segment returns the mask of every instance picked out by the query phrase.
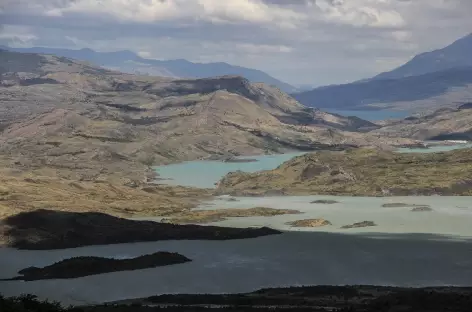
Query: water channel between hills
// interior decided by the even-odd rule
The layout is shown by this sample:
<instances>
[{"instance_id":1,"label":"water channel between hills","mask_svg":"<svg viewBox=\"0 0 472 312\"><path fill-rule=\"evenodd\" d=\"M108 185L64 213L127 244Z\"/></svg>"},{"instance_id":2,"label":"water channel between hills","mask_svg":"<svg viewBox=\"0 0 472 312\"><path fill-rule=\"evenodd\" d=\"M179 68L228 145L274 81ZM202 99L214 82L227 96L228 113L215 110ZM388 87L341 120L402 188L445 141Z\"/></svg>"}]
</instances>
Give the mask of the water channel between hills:
<instances>
[{"instance_id":1,"label":"water channel between hills","mask_svg":"<svg viewBox=\"0 0 472 312\"><path fill-rule=\"evenodd\" d=\"M211 225L238 227L256 227L265 226L284 231L309 231L343 233L364 233L369 232L392 233L428 233L472 237L472 197L462 196L452 196L448 197L436 196L378 197L335 196L280 196L232 198L227 196L222 196L212 201L201 204L197 209L208 210L219 209L265 207L279 209L296 209L302 214L295 214L265 217L251 217L229 218L223 221L211 223ZM239 170L250 172L273 169L285 161L304 153L291 153L293 154L268 155L249 157L239 157L239 159L252 159L258 161L232 163L217 161L195 161L159 167L156 170L163 179L170 179L161 181L166 184L180 185L209 188L214 187L216 182L229 172ZM415 148L411 149L401 148L398 152L425 153L449 151L455 149L472 147L471 143L446 146L432 146L428 149ZM318 219L320 218L330 221L332 225L315 228L296 228L286 224L289 222L304 219ZM377 226L344 230L339 227L363 221L373 221ZM416 212L411 211L413 205L429 207L432 211ZM314 204L310 202L318 200L332 200L335 204ZM411 207L384 207L395 203L406 204ZM151 218L156 221L162 218Z\"/></svg>"},{"instance_id":2,"label":"water channel between hills","mask_svg":"<svg viewBox=\"0 0 472 312\"><path fill-rule=\"evenodd\" d=\"M233 218L213 224L228 226L267 226L288 231L282 234L253 239L226 241L169 241L84 247L72 249L39 251L22 251L9 248L0 248L0 278L8 278L17 275L17 271L29 266L44 266L71 256L101 256L119 258L134 257L162 250L181 253L194 261L188 263L152 269L104 274L67 280L52 280L29 282L16 281L0 283L0 292L7 296L29 293L68 304L88 304L167 293L230 293L251 291L259 288L304 285L327 285L366 284L406 286L437 286L446 285L471 286L472 275L472 197L388 197L384 198L317 196L304 196L236 198L236 201L229 201L226 195L201 205L198 209L249 208L259 206L300 210L303 214L266 217ZM205 187L210 187L227 172L236 170L255 171L274 168L299 153L293 154L251 157L259 161L249 163L191 162L156 168L162 178L172 178L169 183ZM332 225L316 229L302 230L289 227L285 222L308 218L326 218ZM387 203L399 203L429 205L434 211L413 213L409 207L381 207ZM361 221L374 221L378 226L355 229L341 230L340 226ZM330 205L309 203L316 199L332 199L338 202Z\"/></svg>"},{"instance_id":3,"label":"water channel between hills","mask_svg":"<svg viewBox=\"0 0 472 312\"><path fill-rule=\"evenodd\" d=\"M298 156L305 154L299 151L298 153L293 153L265 155L237 157L237 159L244 160L256 160L252 162L234 162L212 161L192 161L156 167L156 172L160 175L160 179L159 183L171 185L178 185L205 188L213 188L218 181L225 175L230 172L240 170L246 172L253 172L274 169L284 162ZM428 149L416 148L399 148L396 152L405 153L421 153L444 152L456 149L467 148L472 148L472 142L466 144L462 144L443 146L432 146Z\"/></svg>"}]
</instances>

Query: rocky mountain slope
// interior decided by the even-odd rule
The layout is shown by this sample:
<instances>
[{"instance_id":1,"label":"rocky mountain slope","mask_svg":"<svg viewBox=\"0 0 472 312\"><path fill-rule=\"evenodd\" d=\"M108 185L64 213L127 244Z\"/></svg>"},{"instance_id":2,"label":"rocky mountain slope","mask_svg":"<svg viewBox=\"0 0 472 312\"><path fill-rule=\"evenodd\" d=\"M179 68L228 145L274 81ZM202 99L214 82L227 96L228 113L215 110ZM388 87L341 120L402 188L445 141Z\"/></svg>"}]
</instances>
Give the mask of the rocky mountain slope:
<instances>
[{"instance_id":1,"label":"rocky mountain slope","mask_svg":"<svg viewBox=\"0 0 472 312\"><path fill-rule=\"evenodd\" d=\"M406 137L424 140L463 140L472 141L472 103L466 103L456 108L446 108L440 109L430 114L420 117L409 117L405 119L391 122L379 129L372 131L372 134L381 136Z\"/></svg>"},{"instance_id":2,"label":"rocky mountain slope","mask_svg":"<svg viewBox=\"0 0 472 312\"><path fill-rule=\"evenodd\" d=\"M217 185L217 194L226 194L247 196L260 195L344 195L352 196L427 195L439 194L444 195L472 195L472 154L470 149L458 150L445 153L417 154L405 154L369 149L354 149L341 152L322 151L303 155L286 162L274 170L263 171L254 173L235 172L227 174Z\"/></svg>"},{"instance_id":3,"label":"rocky mountain slope","mask_svg":"<svg viewBox=\"0 0 472 312\"><path fill-rule=\"evenodd\" d=\"M371 80L347 84L322 87L309 91L293 94L294 98L304 105L323 108L350 109L398 109L418 111L437 109L441 107L453 107L454 103L458 103L472 99L472 67L460 67L416 76L412 76L396 79Z\"/></svg>"},{"instance_id":4,"label":"rocky mountain slope","mask_svg":"<svg viewBox=\"0 0 472 312\"><path fill-rule=\"evenodd\" d=\"M392 142L381 142L377 138L358 132L374 129L378 126L363 120L324 113L303 106L279 90L262 84L252 84L246 79L236 76L191 80L181 80L131 75L111 71L63 58L10 52L2 52L2 95L0 108L2 153L14 154L20 147L24 153L34 153L38 162L43 154L45 163L61 164L64 157L67 163L71 163L70 156L76 159L138 161L146 166L181 160L191 160L214 155L230 155L284 152L288 150L309 150L321 148L329 148L333 145L385 145ZM404 143L409 140L397 140Z\"/></svg>"},{"instance_id":5,"label":"rocky mountain slope","mask_svg":"<svg viewBox=\"0 0 472 312\"><path fill-rule=\"evenodd\" d=\"M297 90L294 86L279 80L262 71L244 67L232 65L223 62L211 63L195 63L183 59L169 60L156 60L143 58L130 51L102 52L98 52L87 48L78 50L49 48L42 47L24 48L17 48L3 47L3 49L18 52L29 53L48 54L91 62L97 66L101 66L123 72L135 74L145 74L153 76L158 76L176 78L205 78L217 76L234 75L242 76L252 82L259 82L274 86L286 92L293 92Z\"/></svg>"},{"instance_id":6,"label":"rocky mountain slope","mask_svg":"<svg viewBox=\"0 0 472 312\"><path fill-rule=\"evenodd\" d=\"M382 73L372 78L377 80L386 79L396 79L410 76L414 76L461 67L468 67L472 66L472 60L470 56L472 52L472 33L457 40L451 44L443 48L417 55L410 61L399 67L390 71Z\"/></svg>"},{"instance_id":7,"label":"rocky mountain slope","mask_svg":"<svg viewBox=\"0 0 472 312\"><path fill-rule=\"evenodd\" d=\"M465 37L442 49L420 54L407 63L389 72L380 74L372 78L347 84L326 86L292 95L303 104L312 107L346 109L376 109L380 108L410 110L415 111L431 111L443 107L455 107L455 104L472 100L472 61L470 57L472 53L472 34Z\"/></svg>"},{"instance_id":8,"label":"rocky mountain slope","mask_svg":"<svg viewBox=\"0 0 472 312\"><path fill-rule=\"evenodd\" d=\"M366 121L329 114L303 106L278 89L261 84L252 84L246 79L236 76L184 80L134 75L111 71L82 62L54 56L0 51L0 167L2 187L0 191L0 216L41 208L75 211L101 211L116 215L157 215L166 216L188 210L210 195L208 190L155 186L148 184L157 178L150 166L187 160L280 152L296 150L341 149L346 146L378 146L387 148L393 144L410 144L412 139L382 139L364 132L379 127Z\"/></svg>"}]
</instances>

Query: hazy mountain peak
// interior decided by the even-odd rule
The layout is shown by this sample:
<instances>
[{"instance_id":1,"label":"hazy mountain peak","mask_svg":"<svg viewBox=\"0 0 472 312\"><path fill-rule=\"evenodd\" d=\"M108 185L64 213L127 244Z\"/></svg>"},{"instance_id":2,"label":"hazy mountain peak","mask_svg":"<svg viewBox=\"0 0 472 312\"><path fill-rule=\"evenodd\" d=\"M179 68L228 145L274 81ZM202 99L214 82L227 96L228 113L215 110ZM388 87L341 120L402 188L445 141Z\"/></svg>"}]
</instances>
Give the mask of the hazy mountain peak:
<instances>
[{"instance_id":1,"label":"hazy mountain peak","mask_svg":"<svg viewBox=\"0 0 472 312\"><path fill-rule=\"evenodd\" d=\"M6 47L6 49L17 52L27 52L45 54L49 54L81 60L87 61L97 65L128 73L139 74L148 74L154 76L159 76L177 78L204 78L216 76L235 75L243 76L252 82L261 82L275 86L286 92L295 92L296 88L291 85L277 79L260 70L253 69L240 66L235 66L224 62L204 63L199 63L191 62L185 59L162 60L158 60L142 58L132 51L126 50L111 52L98 52L88 48L84 48L79 50L36 47L32 48L10 48Z\"/></svg>"},{"instance_id":2,"label":"hazy mountain peak","mask_svg":"<svg viewBox=\"0 0 472 312\"><path fill-rule=\"evenodd\" d=\"M452 107L461 102L472 100L472 48L472 33L457 40L446 47L417 55L409 62L389 72L382 73L370 79L366 79L352 83L320 87L293 95L303 105L334 109L367 109L398 108L411 111L430 111L440 107Z\"/></svg>"},{"instance_id":3,"label":"hazy mountain peak","mask_svg":"<svg viewBox=\"0 0 472 312\"><path fill-rule=\"evenodd\" d=\"M472 66L472 58L469 56L472 55L472 33L471 33L455 41L451 44L443 48L423 53L416 55L413 59L401 66L391 71L382 73L372 78L377 80L382 79L396 79L404 77L420 75L453 68L460 67Z\"/></svg>"}]
</instances>

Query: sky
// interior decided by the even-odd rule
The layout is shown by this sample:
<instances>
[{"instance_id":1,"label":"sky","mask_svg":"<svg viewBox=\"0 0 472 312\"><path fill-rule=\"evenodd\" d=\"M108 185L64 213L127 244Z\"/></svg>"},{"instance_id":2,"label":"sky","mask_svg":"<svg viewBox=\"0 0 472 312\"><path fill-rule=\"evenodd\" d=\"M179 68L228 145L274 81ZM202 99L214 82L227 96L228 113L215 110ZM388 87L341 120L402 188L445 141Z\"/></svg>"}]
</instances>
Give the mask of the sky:
<instances>
[{"instance_id":1,"label":"sky","mask_svg":"<svg viewBox=\"0 0 472 312\"><path fill-rule=\"evenodd\" d=\"M369 77L401 65L419 53L443 47L472 32L472 0L466 0L0 0L0 44L16 47L38 46L79 49L90 48L99 51L131 50L143 57L164 60L181 58L196 62L223 62L262 70L277 78L294 85L308 85L315 86L348 82Z\"/></svg>"}]
</instances>

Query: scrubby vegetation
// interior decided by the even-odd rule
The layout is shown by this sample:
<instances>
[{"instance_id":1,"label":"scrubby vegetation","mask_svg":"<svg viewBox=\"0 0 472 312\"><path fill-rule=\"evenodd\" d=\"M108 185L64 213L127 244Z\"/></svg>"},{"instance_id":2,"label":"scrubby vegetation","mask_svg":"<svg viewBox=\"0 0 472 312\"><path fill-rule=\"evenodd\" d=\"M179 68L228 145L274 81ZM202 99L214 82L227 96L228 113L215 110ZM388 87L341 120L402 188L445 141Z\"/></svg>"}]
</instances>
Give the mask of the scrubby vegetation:
<instances>
[{"instance_id":1,"label":"scrubby vegetation","mask_svg":"<svg viewBox=\"0 0 472 312\"><path fill-rule=\"evenodd\" d=\"M235 172L227 174L218 184L217 193L238 196L254 196L275 193L282 195L341 195L366 196L446 195L472 195L472 149L457 150L441 153L399 153L369 149L352 149L345 151L337 152L323 151L302 155L286 162L274 170L263 171L254 173Z\"/></svg>"}]
</instances>

